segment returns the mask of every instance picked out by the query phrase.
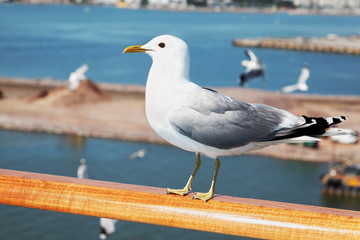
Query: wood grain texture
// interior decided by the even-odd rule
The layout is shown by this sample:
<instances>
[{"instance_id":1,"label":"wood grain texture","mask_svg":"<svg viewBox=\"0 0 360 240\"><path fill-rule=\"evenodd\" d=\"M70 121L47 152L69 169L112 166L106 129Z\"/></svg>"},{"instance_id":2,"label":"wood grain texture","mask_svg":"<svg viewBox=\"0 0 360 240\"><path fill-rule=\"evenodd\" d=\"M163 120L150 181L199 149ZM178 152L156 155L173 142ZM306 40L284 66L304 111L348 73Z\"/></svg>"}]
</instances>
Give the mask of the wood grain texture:
<instances>
[{"instance_id":1,"label":"wood grain texture","mask_svg":"<svg viewBox=\"0 0 360 240\"><path fill-rule=\"evenodd\" d=\"M99 181L33 173L0 169L0 203L4 204L62 212L145 223L181 228L243 236L268 239L360 239L360 212L284 203L259 200L238 198L223 196L218 196L206 203L202 201L191 199L192 195L184 197L173 195L166 195L166 189Z\"/></svg>"}]
</instances>

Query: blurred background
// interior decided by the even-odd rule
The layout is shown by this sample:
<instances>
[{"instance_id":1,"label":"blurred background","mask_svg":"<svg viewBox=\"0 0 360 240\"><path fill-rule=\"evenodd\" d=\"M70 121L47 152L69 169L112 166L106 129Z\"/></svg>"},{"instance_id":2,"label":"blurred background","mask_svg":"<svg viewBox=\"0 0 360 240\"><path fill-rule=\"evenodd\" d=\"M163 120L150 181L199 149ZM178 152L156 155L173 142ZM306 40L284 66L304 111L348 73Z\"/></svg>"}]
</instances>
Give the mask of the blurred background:
<instances>
[{"instance_id":1,"label":"blurred background","mask_svg":"<svg viewBox=\"0 0 360 240\"><path fill-rule=\"evenodd\" d=\"M0 78L21 79L35 83L54 79L64 85L68 85L69 75L84 63L89 63L85 76L96 84L106 83L145 86L151 58L135 54L122 54L123 49L130 45L144 44L157 35L168 34L178 36L188 43L191 59L190 77L192 81L202 86L239 88L239 76L245 69L240 62L248 58L243 52L250 47L232 45L235 39L292 38L324 38L335 42L343 37L352 36L353 41L360 41L360 1L302 1L203 1L199 0L177 1L132 0L126 1L41 1L3 1L0 5ZM195 158L194 154L167 145L60 134L51 134L6 130L3 125L0 130L0 168L76 177L81 158L86 158L88 177L93 179L160 187L182 187L192 170ZM352 194L323 194L322 176L335 168L331 158L322 162L280 159L256 155L245 155L223 158L216 189L217 194L354 210L360 210L359 192ZM310 74L307 84L308 90L301 94L353 98L355 105L347 108L358 108L360 88L360 57L355 54L335 54L306 51L291 51L267 48L250 48L265 66L265 84L260 78L249 81L243 88L266 90L275 94L285 86L296 83L304 63L309 67ZM0 233L8 239L99 239L99 219L97 218L0 205ZM119 221L116 225L116 231L108 239L246 239L237 237ZM213 173L213 160L204 158L203 164L193 184L194 191L206 191ZM7 117L6 107L1 108L1 101L7 101L6 88L0 84L0 89L3 97L0 101L0 121ZM349 166L356 170L350 174L357 176L356 156L351 164L337 166L336 171L344 173ZM17 96L8 101L24 101L17 91ZM143 155L130 155L143 149ZM169 168L176 169L176 174L169 172ZM331 189L334 193L339 189Z\"/></svg>"}]
</instances>

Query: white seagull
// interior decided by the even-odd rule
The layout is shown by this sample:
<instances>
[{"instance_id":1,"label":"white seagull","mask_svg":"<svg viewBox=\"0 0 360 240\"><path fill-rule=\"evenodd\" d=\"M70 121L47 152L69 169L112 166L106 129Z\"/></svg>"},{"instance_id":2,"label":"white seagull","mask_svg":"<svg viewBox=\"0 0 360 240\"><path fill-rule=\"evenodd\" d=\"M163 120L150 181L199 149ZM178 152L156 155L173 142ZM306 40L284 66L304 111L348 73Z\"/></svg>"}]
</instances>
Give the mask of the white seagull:
<instances>
[{"instance_id":1,"label":"white seagull","mask_svg":"<svg viewBox=\"0 0 360 240\"><path fill-rule=\"evenodd\" d=\"M250 62L249 60L242 60L241 65L245 67L245 71L240 75L239 80L240 86L244 86L248 81L254 78L261 77L263 78L263 83L265 80L265 67L261 60L250 50L245 50L244 53L250 58Z\"/></svg>"},{"instance_id":2,"label":"white seagull","mask_svg":"<svg viewBox=\"0 0 360 240\"><path fill-rule=\"evenodd\" d=\"M89 64L87 62L70 74L68 81L69 81L69 87L71 91L74 91L79 85L82 80L86 79L85 73L87 72L89 68Z\"/></svg>"},{"instance_id":3,"label":"white seagull","mask_svg":"<svg viewBox=\"0 0 360 240\"><path fill-rule=\"evenodd\" d=\"M163 35L155 38L144 45L130 46L124 49L124 53L141 52L150 55L153 61L149 73L146 85L146 116L152 128L163 138L172 144L182 149L196 153L196 161L194 169L188 181L183 189L167 189L168 193L183 195L188 194L194 177L201 164L200 154L215 159L215 167L213 179L208 193L198 193L193 197L207 201L213 197L217 175L220 165L219 156L239 155L254 149L260 149L267 146L280 143L318 141L312 136L319 136L326 135L326 129L346 119L344 116L323 118L317 117L296 116L286 111L262 104L251 104L239 101L208 88L203 88L191 82L189 78L190 58L187 45L184 41L176 37L168 35Z\"/></svg>"},{"instance_id":4,"label":"white seagull","mask_svg":"<svg viewBox=\"0 0 360 240\"><path fill-rule=\"evenodd\" d=\"M80 164L77 170L77 177L81 179L86 179L88 178L87 167L86 161L83 157L80 161Z\"/></svg>"},{"instance_id":5,"label":"white seagull","mask_svg":"<svg viewBox=\"0 0 360 240\"><path fill-rule=\"evenodd\" d=\"M305 62L302 67L301 72L299 76L298 80L296 84L283 87L280 91L280 92L285 93L290 93L297 90L303 91L307 91L308 90L308 86L306 83L310 75L310 72L307 64Z\"/></svg>"},{"instance_id":6,"label":"white seagull","mask_svg":"<svg viewBox=\"0 0 360 240\"><path fill-rule=\"evenodd\" d=\"M147 149L141 149L129 155L128 158L130 160L132 160L136 158L143 158L145 155L147 151L145 150Z\"/></svg>"},{"instance_id":7,"label":"white seagull","mask_svg":"<svg viewBox=\"0 0 360 240\"><path fill-rule=\"evenodd\" d=\"M350 134L344 135L337 135L331 136L331 140L334 142L340 143L343 144L354 144L358 142L358 133L350 129L336 128L333 129L344 132L348 131L347 132Z\"/></svg>"},{"instance_id":8,"label":"white seagull","mask_svg":"<svg viewBox=\"0 0 360 240\"><path fill-rule=\"evenodd\" d=\"M115 226L118 220L105 218L100 218L100 231L99 238L102 239L106 239L109 235L114 233L116 229Z\"/></svg>"}]
</instances>

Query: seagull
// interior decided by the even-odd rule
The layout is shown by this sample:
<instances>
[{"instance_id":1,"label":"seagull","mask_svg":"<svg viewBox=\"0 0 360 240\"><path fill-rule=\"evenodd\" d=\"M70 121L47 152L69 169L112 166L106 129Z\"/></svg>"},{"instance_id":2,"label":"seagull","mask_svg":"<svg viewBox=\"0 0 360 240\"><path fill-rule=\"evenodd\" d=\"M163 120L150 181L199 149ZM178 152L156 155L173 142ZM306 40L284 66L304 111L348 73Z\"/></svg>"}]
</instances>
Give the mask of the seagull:
<instances>
[{"instance_id":1,"label":"seagull","mask_svg":"<svg viewBox=\"0 0 360 240\"><path fill-rule=\"evenodd\" d=\"M79 85L82 80L86 79L85 73L87 72L89 68L89 64L87 62L80 67L75 70L75 71L70 74L68 81L69 81L69 85L70 91L74 91Z\"/></svg>"},{"instance_id":2,"label":"seagull","mask_svg":"<svg viewBox=\"0 0 360 240\"><path fill-rule=\"evenodd\" d=\"M86 161L83 157L80 161L80 164L77 170L77 177L81 179L86 179L88 178L87 167Z\"/></svg>"},{"instance_id":3,"label":"seagull","mask_svg":"<svg viewBox=\"0 0 360 240\"><path fill-rule=\"evenodd\" d=\"M298 80L296 84L283 87L280 91L280 92L285 93L290 93L297 90L303 91L307 91L308 89L308 87L306 83L310 75L310 72L307 64L305 62L302 67L301 72L299 76Z\"/></svg>"},{"instance_id":4,"label":"seagull","mask_svg":"<svg viewBox=\"0 0 360 240\"><path fill-rule=\"evenodd\" d=\"M142 158L144 157L146 153L146 149L141 149L129 155L128 158L130 160L137 158Z\"/></svg>"},{"instance_id":5,"label":"seagull","mask_svg":"<svg viewBox=\"0 0 360 240\"><path fill-rule=\"evenodd\" d=\"M264 65L251 50L245 50L244 53L250 58L250 62L249 60L242 60L241 65L245 67L245 71L240 75L239 80L240 86L244 86L249 80L254 78L261 77L262 75L263 81L264 83L265 79L264 77L265 73L265 67Z\"/></svg>"},{"instance_id":6,"label":"seagull","mask_svg":"<svg viewBox=\"0 0 360 240\"><path fill-rule=\"evenodd\" d=\"M161 35L153 39L144 45L136 45L125 48L123 53L143 52L149 55L152 59L152 65L149 72L146 85L146 92L145 109L148 122L158 135L170 143L178 147L191 152L195 152L196 158L195 166L188 181L183 189L175 189L167 188L167 194L187 195L191 189L192 182L201 164L200 156L204 155L215 160L214 173L209 191L205 193L197 193L193 198L207 201L213 198L217 176L220 165L219 156L239 155L252 150L260 149L267 146L280 143L318 142L317 136L326 136L326 129L343 121L347 117L318 117L296 116L284 110L262 104L252 104L243 102L221 94L209 88L203 88L191 82L189 77L190 57L187 44L179 38L169 35Z\"/></svg>"},{"instance_id":7,"label":"seagull","mask_svg":"<svg viewBox=\"0 0 360 240\"><path fill-rule=\"evenodd\" d=\"M118 220L105 218L100 218L100 231L99 238L102 239L106 239L109 235L114 233L116 229L115 226Z\"/></svg>"},{"instance_id":8,"label":"seagull","mask_svg":"<svg viewBox=\"0 0 360 240\"><path fill-rule=\"evenodd\" d=\"M350 134L342 135L337 135L331 136L331 140L334 142L340 143L343 144L354 144L358 142L358 133L350 129L335 128L333 129L344 132L346 131Z\"/></svg>"}]
</instances>

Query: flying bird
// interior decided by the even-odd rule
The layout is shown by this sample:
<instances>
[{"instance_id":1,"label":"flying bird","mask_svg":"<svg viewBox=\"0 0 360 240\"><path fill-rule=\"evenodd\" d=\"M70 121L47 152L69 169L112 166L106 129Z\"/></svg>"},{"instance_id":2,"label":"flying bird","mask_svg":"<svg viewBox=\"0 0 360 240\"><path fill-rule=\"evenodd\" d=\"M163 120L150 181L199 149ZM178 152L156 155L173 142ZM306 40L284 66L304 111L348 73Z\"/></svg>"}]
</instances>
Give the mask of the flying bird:
<instances>
[{"instance_id":1,"label":"flying bird","mask_svg":"<svg viewBox=\"0 0 360 240\"><path fill-rule=\"evenodd\" d=\"M87 72L89 68L89 64L87 63L86 63L81 66L82 67L77 68L74 72L71 73L68 80L69 82L69 89L72 91L74 91L79 85L82 80L86 79L85 73Z\"/></svg>"},{"instance_id":2,"label":"flying bird","mask_svg":"<svg viewBox=\"0 0 360 240\"><path fill-rule=\"evenodd\" d=\"M147 151L145 150L147 149L141 149L129 155L128 158L130 160L132 160L136 158L143 158L145 155Z\"/></svg>"},{"instance_id":3,"label":"flying bird","mask_svg":"<svg viewBox=\"0 0 360 240\"><path fill-rule=\"evenodd\" d=\"M301 72L299 76L298 80L296 84L283 87L280 91L280 92L285 93L290 93L297 90L303 91L307 91L308 90L308 86L306 83L310 75L310 72L307 64L305 62L302 67Z\"/></svg>"},{"instance_id":4,"label":"flying bird","mask_svg":"<svg viewBox=\"0 0 360 240\"><path fill-rule=\"evenodd\" d=\"M350 129L334 128L335 129L339 131L346 132L346 131L350 134L342 135L337 135L331 136L331 140L334 142L340 143L343 144L356 144L358 141L358 132L354 131Z\"/></svg>"},{"instance_id":5,"label":"flying bird","mask_svg":"<svg viewBox=\"0 0 360 240\"><path fill-rule=\"evenodd\" d=\"M80 164L77 170L77 177L81 179L86 179L88 178L87 167L86 161L83 157L80 161Z\"/></svg>"},{"instance_id":6,"label":"flying bird","mask_svg":"<svg viewBox=\"0 0 360 240\"><path fill-rule=\"evenodd\" d=\"M114 233L116 231L115 224L116 224L118 220L105 218L100 218L100 231L99 238L102 239L106 239L109 235Z\"/></svg>"},{"instance_id":7,"label":"flying bird","mask_svg":"<svg viewBox=\"0 0 360 240\"><path fill-rule=\"evenodd\" d=\"M214 176L209 191L205 193L197 193L193 198L209 201L213 196L218 172L220 165L219 156L239 155L254 149L260 149L267 146L280 143L306 142L317 141L315 137L327 135L326 129L345 120L345 116L324 118L318 117L296 116L284 110L262 104L252 104L243 102L221 94L211 89L201 87L191 82L189 77L190 57L187 45L184 41L176 37L168 35L163 35L154 38L144 45L130 46L124 49L124 53L140 52L148 54L152 59L152 65L149 72L146 87L146 116L151 127L165 140L178 147L196 154L196 160L194 169L188 181L183 189L173 189L167 188L167 193L185 195L189 193L194 177L201 164L201 154L215 159Z\"/></svg>"},{"instance_id":8,"label":"flying bird","mask_svg":"<svg viewBox=\"0 0 360 240\"><path fill-rule=\"evenodd\" d=\"M264 83L265 79L265 67L261 60L250 50L245 50L244 53L250 58L250 62L249 60L242 60L241 65L245 67L245 71L240 75L239 80L240 86L244 86L248 81L254 78L261 77L262 77Z\"/></svg>"}]
</instances>

